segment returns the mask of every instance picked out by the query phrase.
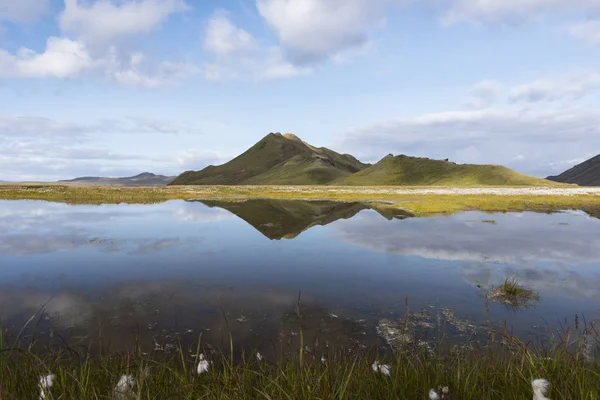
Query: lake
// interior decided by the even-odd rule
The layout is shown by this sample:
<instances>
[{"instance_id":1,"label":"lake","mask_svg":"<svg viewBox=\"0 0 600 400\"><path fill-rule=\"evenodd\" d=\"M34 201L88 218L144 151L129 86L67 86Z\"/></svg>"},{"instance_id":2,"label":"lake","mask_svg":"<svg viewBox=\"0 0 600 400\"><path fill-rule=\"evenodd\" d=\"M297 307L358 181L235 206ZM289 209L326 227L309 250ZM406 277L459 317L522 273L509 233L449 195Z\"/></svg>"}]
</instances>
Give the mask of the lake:
<instances>
[{"instance_id":1,"label":"lake","mask_svg":"<svg viewBox=\"0 0 600 400\"><path fill-rule=\"evenodd\" d=\"M477 329L510 329L524 341L552 337L574 321L576 315L590 322L600 319L600 220L577 210L550 214L528 212L496 214L470 212L418 219L405 212L380 212L360 203L252 200L244 202L174 201L150 205L70 205L37 201L0 201L0 316L3 328L15 336L31 316L43 308L26 328L24 337L48 338L57 334L66 340L85 340L99 337L113 349L131 348L137 339L145 352L174 350L178 341L193 343L201 333L203 343L217 347L233 341L236 346L274 352L279 343L296 340L299 325L296 310L299 298L305 342L339 346L368 346L382 343L382 321L394 323L409 313L419 313L418 336L424 341L436 339L444 332L455 338L467 338ZM510 276L539 293L539 300L522 310L485 300L485 291L504 282Z\"/></svg>"}]
</instances>

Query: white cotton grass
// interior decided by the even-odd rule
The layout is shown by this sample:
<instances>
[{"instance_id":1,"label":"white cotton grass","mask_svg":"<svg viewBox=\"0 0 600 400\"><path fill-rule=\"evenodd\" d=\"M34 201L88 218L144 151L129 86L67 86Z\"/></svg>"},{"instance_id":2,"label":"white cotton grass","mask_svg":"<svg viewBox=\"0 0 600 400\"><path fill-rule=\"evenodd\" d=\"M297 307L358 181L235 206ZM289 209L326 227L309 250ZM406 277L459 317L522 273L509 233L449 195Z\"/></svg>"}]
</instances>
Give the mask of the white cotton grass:
<instances>
[{"instance_id":1,"label":"white cotton grass","mask_svg":"<svg viewBox=\"0 0 600 400\"><path fill-rule=\"evenodd\" d=\"M544 379L536 379L531 382L531 383L534 394L533 396L533 400L551 400L544 396L545 395L550 385L548 381Z\"/></svg>"},{"instance_id":2,"label":"white cotton grass","mask_svg":"<svg viewBox=\"0 0 600 400\"><path fill-rule=\"evenodd\" d=\"M380 364L378 363L380 362L376 361L372 364L372 368L374 372L378 372L384 374L382 375L390 376L391 368L389 365L384 364Z\"/></svg>"},{"instance_id":3,"label":"white cotton grass","mask_svg":"<svg viewBox=\"0 0 600 400\"><path fill-rule=\"evenodd\" d=\"M42 377L41 376L40 381L38 386L40 391L39 399L41 400L45 400L51 398L49 392L54 382L55 376L55 375L51 374Z\"/></svg>"},{"instance_id":4,"label":"white cotton grass","mask_svg":"<svg viewBox=\"0 0 600 400\"><path fill-rule=\"evenodd\" d=\"M136 397L133 391L133 387L135 383L133 376L129 375L122 375L114 389L114 398L117 400L123 400L132 398Z\"/></svg>"},{"instance_id":5,"label":"white cotton grass","mask_svg":"<svg viewBox=\"0 0 600 400\"><path fill-rule=\"evenodd\" d=\"M447 386L443 386L445 387L438 386L438 391L437 391L432 388L429 392L429 399L432 400L444 399L449 393L449 387ZM441 397L440 395L439 393L441 393Z\"/></svg>"},{"instance_id":6,"label":"white cotton grass","mask_svg":"<svg viewBox=\"0 0 600 400\"><path fill-rule=\"evenodd\" d=\"M259 352L257 352L256 355L256 357L258 361L262 361L264 359L263 355Z\"/></svg>"},{"instance_id":7,"label":"white cotton grass","mask_svg":"<svg viewBox=\"0 0 600 400\"><path fill-rule=\"evenodd\" d=\"M209 368L209 363L205 358L204 354L200 354L199 357L199 362L197 366L197 374L200 375L206 372L208 372Z\"/></svg>"}]
</instances>

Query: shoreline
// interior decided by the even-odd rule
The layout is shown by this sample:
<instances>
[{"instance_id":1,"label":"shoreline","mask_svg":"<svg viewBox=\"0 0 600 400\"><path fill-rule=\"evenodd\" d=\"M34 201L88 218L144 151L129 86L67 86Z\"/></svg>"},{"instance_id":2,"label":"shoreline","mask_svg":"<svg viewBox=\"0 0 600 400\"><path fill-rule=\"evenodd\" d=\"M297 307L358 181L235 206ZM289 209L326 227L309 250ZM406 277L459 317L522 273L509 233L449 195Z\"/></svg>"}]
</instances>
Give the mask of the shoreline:
<instances>
[{"instance_id":1,"label":"shoreline","mask_svg":"<svg viewBox=\"0 0 600 400\"><path fill-rule=\"evenodd\" d=\"M399 209L421 216L441 214L450 214L463 211L505 212L516 211L529 211L550 212L568 209L579 209L594 215L600 215L600 187L578 187L560 188L538 187L351 187L329 186L175 186L141 187L76 185L30 183L26 184L2 183L0 187L0 200L39 200L72 204L151 204L174 200L206 200L239 201L255 199L311 201L364 202L380 208Z\"/></svg>"}]
</instances>

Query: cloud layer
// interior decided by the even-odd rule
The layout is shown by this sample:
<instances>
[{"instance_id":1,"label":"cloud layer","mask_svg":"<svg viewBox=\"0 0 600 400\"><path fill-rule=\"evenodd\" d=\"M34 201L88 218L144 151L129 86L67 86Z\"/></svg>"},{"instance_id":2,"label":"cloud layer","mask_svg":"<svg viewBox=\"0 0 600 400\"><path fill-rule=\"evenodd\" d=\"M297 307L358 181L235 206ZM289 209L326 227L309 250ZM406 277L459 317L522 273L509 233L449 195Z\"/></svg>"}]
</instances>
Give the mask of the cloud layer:
<instances>
[{"instance_id":1,"label":"cloud layer","mask_svg":"<svg viewBox=\"0 0 600 400\"><path fill-rule=\"evenodd\" d=\"M369 33L375 27L384 23L386 7L388 0L332 0L328 1L312 0L257 0L257 7L261 15L276 34L289 60L297 65L308 65L325 61L346 51L365 45L369 39Z\"/></svg>"}]
</instances>

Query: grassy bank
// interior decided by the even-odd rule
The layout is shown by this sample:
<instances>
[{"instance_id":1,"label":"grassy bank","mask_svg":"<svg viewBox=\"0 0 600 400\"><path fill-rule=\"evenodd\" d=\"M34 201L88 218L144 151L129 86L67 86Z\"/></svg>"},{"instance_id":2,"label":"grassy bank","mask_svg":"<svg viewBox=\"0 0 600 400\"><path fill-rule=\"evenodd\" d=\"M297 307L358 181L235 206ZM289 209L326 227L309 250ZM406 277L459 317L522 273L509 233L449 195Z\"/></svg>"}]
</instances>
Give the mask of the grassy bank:
<instances>
[{"instance_id":1,"label":"grassy bank","mask_svg":"<svg viewBox=\"0 0 600 400\"><path fill-rule=\"evenodd\" d=\"M411 188L371 187L260 186L177 186L146 188L78 186L58 185L5 185L0 185L0 199L17 200L41 200L79 204L157 203L174 199L193 199L206 200L215 199L233 201L251 198L352 201L378 203L378 207L402 208L417 215L425 215L474 210L494 212L534 210L532 211L552 211L564 209L579 209L600 215L600 193L582 192L575 189L555 189L541 190L517 188L488 189L463 189L420 187Z\"/></svg>"},{"instance_id":2,"label":"grassy bank","mask_svg":"<svg viewBox=\"0 0 600 400\"><path fill-rule=\"evenodd\" d=\"M232 362L233 356L215 351L202 353L199 346L181 350L171 358L158 354L145 355L139 350L124 354L94 354L84 347L54 346L41 353L22 348L4 349L0 353L0 399L38 399L40 378L51 374L55 377L44 399L337 399L427 399L430 389L434 388L441 395L443 386L448 388L447 399L523 399L532 397L531 381L540 377L552 383L547 396L552 399L594 400L600 398L600 365L578 346L567 342L551 349L528 346L508 336L502 336L502 342L475 350L468 345L452 347L449 351L424 352L416 345L388 357L358 348L324 354L296 351L292 358L268 360L254 352L250 352ZM207 370L198 374L199 363L205 363ZM126 383L116 392L119 381Z\"/></svg>"}]
</instances>

